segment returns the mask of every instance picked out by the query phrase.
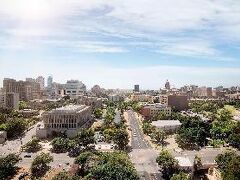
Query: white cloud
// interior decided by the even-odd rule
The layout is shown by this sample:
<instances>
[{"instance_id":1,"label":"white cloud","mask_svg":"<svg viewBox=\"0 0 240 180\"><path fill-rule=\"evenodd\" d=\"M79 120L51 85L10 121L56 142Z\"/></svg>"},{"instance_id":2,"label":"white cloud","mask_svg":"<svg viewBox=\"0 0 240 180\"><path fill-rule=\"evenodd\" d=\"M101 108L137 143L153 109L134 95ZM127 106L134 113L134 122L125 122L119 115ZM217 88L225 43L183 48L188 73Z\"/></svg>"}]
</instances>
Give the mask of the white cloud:
<instances>
[{"instance_id":1,"label":"white cloud","mask_svg":"<svg viewBox=\"0 0 240 180\"><path fill-rule=\"evenodd\" d=\"M107 46L96 44L92 44L89 42L86 44L80 44L76 45L77 49L82 52L86 52L91 53L91 52L95 53L93 52L100 53L118 53L127 52L127 50L125 50L125 49L121 47Z\"/></svg>"},{"instance_id":2,"label":"white cloud","mask_svg":"<svg viewBox=\"0 0 240 180\"><path fill-rule=\"evenodd\" d=\"M161 53L179 56L199 57L200 56L221 59L230 59L229 57L225 57L215 45L219 43L223 45L225 41L240 41L240 7L240 3L235 0L180 0L110 0L51 0L0 0L0 28L8 38L4 44L4 49L17 47L13 44L24 44L31 45L46 45L47 43L41 44L43 38L49 44L53 44L64 40L70 42L62 44L74 48L74 44L78 44L78 41L86 41L87 43L78 45L82 52L90 52L109 53L130 51L131 43L151 51L156 50ZM103 42L107 42L106 37L115 40L114 44L107 45L92 43L91 40ZM120 45L115 44L119 39L127 41ZM143 45L145 40L151 43Z\"/></svg>"}]
</instances>

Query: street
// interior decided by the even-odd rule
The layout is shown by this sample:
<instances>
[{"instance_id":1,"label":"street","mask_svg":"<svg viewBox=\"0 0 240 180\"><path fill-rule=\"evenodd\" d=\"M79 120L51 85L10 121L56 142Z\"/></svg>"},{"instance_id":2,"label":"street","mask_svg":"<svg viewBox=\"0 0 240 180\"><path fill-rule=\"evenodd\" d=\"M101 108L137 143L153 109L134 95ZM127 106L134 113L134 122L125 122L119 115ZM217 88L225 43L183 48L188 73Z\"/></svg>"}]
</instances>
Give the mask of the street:
<instances>
[{"instance_id":1,"label":"street","mask_svg":"<svg viewBox=\"0 0 240 180\"><path fill-rule=\"evenodd\" d=\"M32 136L36 135L36 128L37 124L36 124L34 125L27 130L24 135L23 135L20 140L20 138L13 140L8 140L2 145L0 145L0 155L7 155L11 153L17 153L19 152L22 145L27 143L28 141L32 139ZM22 144L21 142L22 140Z\"/></svg>"},{"instance_id":2,"label":"street","mask_svg":"<svg viewBox=\"0 0 240 180\"><path fill-rule=\"evenodd\" d=\"M129 122L132 130L131 133L132 133L131 136L132 139L131 140L132 143L131 146L133 149L147 149L151 148L150 144L145 140L144 141L144 136L142 131L141 130L137 119L136 116L133 111L128 111Z\"/></svg>"},{"instance_id":3,"label":"street","mask_svg":"<svg viewBox=\"0 0 240 180\"><path fill-rule=\"evenodd\" d=\"M139 174L141 180L161 180L161 174L159 171L158 164L157 166L156 160L158 153L157 151L153 149L149 143L144 139L144 135L142 131L138 122L137 116L132 110L128 110L130 111L127 111L127 115L131 130L131 144L132 150L129 154L130 157L135 167Z\"/></svg>"},{"instance_id":4,"label":"street","mask_svg":"<svg viewBox=\"0 0 240 180\"><path fill-rule=\"evenodd\" d=\"M74 162L74 158L70 157L69 157L67 153L60 153L58 154L54 153L50 153L53 158L53 162L50 163L50 165L52 168L56 168L60 166L65 169L67 170ZM29 154L24 152L20 154L20 156L22 159L18 164L18 166L26 168L30 168L33 160L37 155L41 153L42 152L32 153L31 154L31 158L27 158L23 156L27 154Z\"/></svg>"}]
</instances>

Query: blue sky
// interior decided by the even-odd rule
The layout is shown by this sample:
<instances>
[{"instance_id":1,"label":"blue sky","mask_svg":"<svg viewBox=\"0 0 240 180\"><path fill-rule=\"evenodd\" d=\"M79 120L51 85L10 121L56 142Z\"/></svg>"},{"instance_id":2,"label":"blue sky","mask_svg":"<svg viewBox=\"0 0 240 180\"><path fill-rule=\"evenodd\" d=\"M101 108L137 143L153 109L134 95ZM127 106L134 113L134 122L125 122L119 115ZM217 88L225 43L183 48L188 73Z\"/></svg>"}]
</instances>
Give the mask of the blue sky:
<instances>
[{"instance_id":1,"label":"blue sky","mask_svg":"<svg viewBox=\"0 0 240 180\"><path fill-rule=\"evenodd\" d=\"M11 77L22 80L26 77L32 77L53 75L55 81L63 83L68 79L78 79L83 81L89 88L95 84L108 88L132 88L133 84L139 83L143 89L160 89L168 78L173 86L177 87L187 84L192 84L212 86L224 85L225 86L240 85L240 1L231 0L122 0L22 0L0 0L0 86L4 77Z\"/></svg>"}]
</instances>

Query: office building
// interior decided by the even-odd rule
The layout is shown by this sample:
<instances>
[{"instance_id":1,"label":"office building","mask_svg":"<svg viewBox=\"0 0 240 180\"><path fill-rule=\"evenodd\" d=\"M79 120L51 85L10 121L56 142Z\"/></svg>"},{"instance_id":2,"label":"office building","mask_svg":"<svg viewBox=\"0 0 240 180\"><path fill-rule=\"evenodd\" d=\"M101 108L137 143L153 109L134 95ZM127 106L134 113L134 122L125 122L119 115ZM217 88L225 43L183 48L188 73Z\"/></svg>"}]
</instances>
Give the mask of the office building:
<instances>
[{"instance_id":1,"label":"office building","mask_svg":"<svg viewBox=\"0 0 240 180\"><path fill-rule=\"evenodd\" d=\"M151 95L143 94L139 94L135 93L131 95L131 100L135 102L146 102L153 103L153 101L154 97Z\"/></svg>"},{"instance_id":2,"label":"office building","mask_svg":"<svg viewBox=\"0 0 240 180\"><path fill-rule=\"evenodd\" d=\"M91 109L89 106L81 105L70 105L63 107L52 110L43 114L42 115L43 125L41 126L37 129L36 133L39 138L45 138L51 136L55 133L63 133L67 135L67 137L72 137L76 136L80 128L85 128L90 127L93 122L92 121L91 113L92 113Z\"/></svg>"},{"instance_id":3,"label":"office building","mask_svg":"<svg viewBox=\"0 0 240 180\"><path fill-rule=\"evenodd\" d=\"M82 95L86 93L86 87L81 81L77 80L68 80L65 86L65 91L67 96L68 95L71 97L76 97Z\"/></svg>"},{"instance_id":4,"label":"office building","mask_svg":"<svg viewBox=\"0 0 240 180\"><path fill-rule=\"evenodd\" d=\"M188 109L188 97L185 95L160 95L160 96L159 100L161 104L168 106L169 106L174 109L180 111Z\"/></svg>"},{"instance_id":5,"label":"office building","mask_svg":"<svg viewBox=\"0 0 240 180\"><path fill-rule=\"evenodd\" d=\"M47 83L47 87L48 89L52 88L53 81L53 77L52 76L48 76Z\"/></svg>"},{"instance_id":6,"label":"office building","mask_svg":"<svg viewBox=\"0 0 240 180\"><path fill-rule=\"evenodd\" d=\"M123 97L117 94L110 94L108 97L109 102L110 101L115 102L123 101L125 99Z\"/></svg>"},{"instance_id":7,"label":"office building","mask_svg":"<svg viewBox=\"0 0 240 180\"><path fill-rule=\"evenodd\" d=\"M134 92L139 92L140 90L140 89L139 85L134 85Z\"/></svg>"},{"instance_id":8,"label":"office building","mask_svg":"<svg viewBox=\"0 0 240 180\"><path fill-rule=\"evenodd\" d=\"M45 85L45 81L44 77L40 76L38 78L37 76L36 82L40 84L40 89L43 90L44 90Z\"/></svg>"},{"instance_id":9,"label":"office building","mask_svg":"<svg viewBox=\"0 0 240 180\"><path fill-rule=\"evenodd\" d=\"M171 107L166 106L158 103L154 104L150 104L146 105L141 109L140 113L147 119L149 119L159 114L160 113L164 113L167 115L165 116L170 116L171 114Z\"/></svg>"}]
</instances>

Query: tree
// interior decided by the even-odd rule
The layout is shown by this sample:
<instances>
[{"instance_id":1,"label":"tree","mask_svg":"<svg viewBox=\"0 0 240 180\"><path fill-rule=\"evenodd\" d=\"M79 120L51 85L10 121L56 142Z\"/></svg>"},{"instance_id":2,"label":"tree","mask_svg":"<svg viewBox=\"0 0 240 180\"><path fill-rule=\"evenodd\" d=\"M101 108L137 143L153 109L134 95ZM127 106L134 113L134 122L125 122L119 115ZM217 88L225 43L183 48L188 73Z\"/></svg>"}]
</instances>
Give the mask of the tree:
<instances>
[{"instance_id":1,"label":"tree","mask_svg":"<svg viewBox=\"0 0 240 180\"><path fill-rule=\"evenodd\" d=\"M129 138L128 133L124 128L120 128L116 130L114 134L113 140L116 145L117 145L118 149L123 150L125 150L129 142Z\"/></svg>"},{"instance_id":2,"label":"tree","mask_svg":"<svg viewBox=\"0 0 240 180\"><path fill-rule=\"evenodd\" d=\"M19 101L19 108L20 110L24 109L28 109L29 107L27 103L28 102L23 101Z\"/></svg>"},{"instance_id":3,"label":"tree","mask_svg":"<svg viewBox=\"0 0 240 180\"><path fill-rule=\"evenodd\" d=\"M221 171L222 178L225 180L239 180L240 178L240 156L235 153L236 152L230 151L228 151L223 154L219 154L216 158L216 162L218 166Z\"/></svg>"},{"instance_id":4,"label":"tree","mask_svg":"<svg viewBox=\"0 0 240 180\"><path fill-rule=\"evenodd\" d=\"M178 134L176 140L179 145L181 148L190 149L197 149L205 145L207 141L206 138L209 137L209 130L210 128L208 123L203 121L198 118L200 117L187 117L186 119L182 121L182 124L180 128L177 133Z\"/></svg>"},{"instance_id":5,"label":"tree","mask_svg":"<svg viewBox=\"0 0 240 180\"><path fill-rule=\"evenodd\" d=\"M153 132L153 128L151 124L148 122L144 122L142 127L143 129L144 134L149 135Z\"/></svg>"},{"instance_id":6,"label":"tree","mask_svg":"<svg viewBox=\"0 0 240 180\"><path fill-rule=\"evenodd\" d=\"M228 142L233 146L237 148L240 148L240 122L237 122L232 130L232 133L229 137Z\"/></svg>"},{"instance_id":7,"label":"tree","mask_svg":"<svg viewBox=\"0 0 240 180\"><path fill-rule=\"evenodd\" d=\"M53 161L53 157L48 153L41 153L40 155L36 156L32 163L31 168L32 175L35 177L41 177L47 172L49 168L48 164Z\"/></svg>"},{"instance_id":8,"label":"tree","mask_svg":"<svg viewBox=\"0 0 240 180\"><path fill-rule=\"evenodd\" d=\"M53 139L51 143L52 147L52 151L58 153L63 153L68 151L69 149L69 139L67 138L57 137Z\"/></svg>"},{"instance_id":9,"label":"tree","mask_svg":"<svg viewBox=\"0 0 240 180\"><path fill-rule=\"evenodd\" d=\"M173 174L178 172L179 170L178 163L170 153L170 152L166 150L162 150L164 151L161 151L159 155L156 160L156 161L160 167L163 175L163 178L168 179L170 179L173 175Z\"/></svg>"},{"instance_id":10,"label":"tree","mask_svg":"<svg viewBox=\"0 0 240 180\"><path fill-rule=\"evenodd\" d=\"M161 144L162 146L164 142L164 141L167 137L165 132L161 130L157 130L155 131L153 136L157 143Z\"/></svg>"},{"instance_id":11,"label":"tree","mask_svg":"<svg viewBox=\"0 0 240 180\"><path fill-rule=\"evenodd\" d=\"M36 137L32 138L29 142L22 146L22 150L28 152L36 152L40 150L42 146L38 143L41 141L37 138Z\"/></svg>"},{"instance_id":12,"label":"tree","mask_svg":"<svg viewBox=\"0 0 240 180\"><path fill-rule=\"evenodd\" d=\"M80 165L80 170L79 174L82 176L84 176L86 172L85 172L87 168L87 166L90 166L86 164L90 163L88 162L91 161L91 157L92 157L95 155L91 152L87 151L82 153L75 159L75 163L79 165Z\"/></svg>"},{"instance_id":13,"label":"tree","mask_svg":"<svg viewBox=\"0 0 240 180\"><path fill-rule=\"evenodd\" d=\"M91 144L93 144L95 142L94 135L94 131L91 129L81 129L78 134L77 137L77 142L82 145L82 146L87 147Z\"/></svg>"},{"instance_id":14,"label":"tree","mask_svg":"<svg viewBox=\"0 0 240 180\"><path fill-rule=\"evenodd\" d=\"M194 159L194 167L195 171L199 170L203 165L202 166L202 161L200 157L196 155Z\"/></svg>"},{"instance_id":15,"label":"tree","mask_svg":"<svg viewBox=\"0 0 240 180\"><path fill-rule=\"evenodd\" d=\"M111 153L101 153L98 160L96 165L92 168L89 175L88 174L89 179L107 180L111 180L115 179L120 180L127 180L125 179L131 180L135 180L139 179L137 175L137 173L133 165L130 161L129 158L126 153L120 152L115 152Z\"/></svg>"},{"instance_id":16,"label":"tree","mask_svg":"<svg viewBox=\"0 0 240 180\"><path fill-rule=\"evenodd\" d=\"M0 179L11 179L10 177L14 175L15 175L17 167L15 166L21 159L20 157L14 154L10 154L4 157L0 157Z\"/></svg>"},{"instance_id":17,"label":"tree","mask_svg":"<svg viewBox=\"0 0 240 180\"><path fill-rule=\"evenodd\" d=\"M71 178L69 174L65 171L64 171L62 172L61 172L56 175L51 179L53 180L71 180Z\"/></svg>"},{"instance_id":18,"label":"tree","mask_svg":"<svg viewBox=\"0 0 240 180\"><path fill-rule=\"evenodd\" d=\"M10 138L18 136L22 134L26 128L27 127L27 123L26 123L25 119L19 118L15 118L8 120L8 122L6 124L6 129L8 138Z\"/></svg>"},{"instance_id":19,"label":"tree","mask_svg":"<svg viewBox=\"0 0 240 180\"><path fill-rule=\"evenodd\" d=\"M97 117L98 119L102 117L103 113L103 112L100 108L96 108L98 109L95 109L93 113L96 119Z\"/></svg>"},{"instance_id":20,"label":"tree","mask_svg":"<svg viewBox=\"0 0 240 180\"><path fill-rule=\"evenodd\" d=\"M115 131L115 130L111 128L107 128L109 129L105 129L103 132L103 135L106 141L109 142L113 139Z\"/></svg>"},{"instance_id":21,"label":"tree","mask_svg":"<svg viewBox=\"0 0 240 180\"><path fill-rule=\"evenodd\" d=\"M187 176L189 175L183 172L179 172L181 173L175 174L173 175L170 180L190 180L189 176Z\"/></svg>"}]
</instances>

